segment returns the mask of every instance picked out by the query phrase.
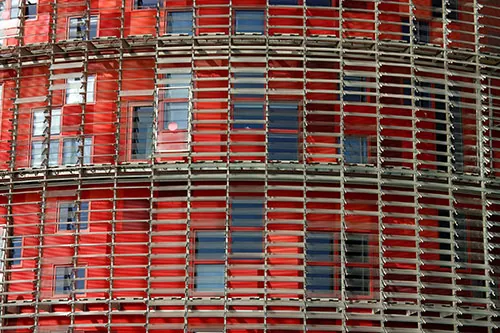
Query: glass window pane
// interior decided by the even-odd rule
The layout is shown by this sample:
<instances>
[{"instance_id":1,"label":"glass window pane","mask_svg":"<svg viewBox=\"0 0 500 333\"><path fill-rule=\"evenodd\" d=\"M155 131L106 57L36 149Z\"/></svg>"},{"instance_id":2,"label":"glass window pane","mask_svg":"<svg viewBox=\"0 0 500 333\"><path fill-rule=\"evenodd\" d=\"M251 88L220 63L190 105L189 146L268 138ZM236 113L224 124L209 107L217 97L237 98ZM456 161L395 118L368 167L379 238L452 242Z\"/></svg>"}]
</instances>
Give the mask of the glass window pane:
<instances>
[{"instance_id":1,"label":"glass window pane","mask_svg":"<svg viewBox=\"0 0 500 333\"><path fill-rule=\"evenodd\" d=\"M168 12L167 17L167 33L174 34L185 34L192 35L192 11L180 11L176 12Z\"/></svg>"},{"instance_id":2,"label":"glass window pane","mask_svg":"<svg viewBox=\"0 0 500 333\"><path fill-rule=\"evenodd\" d=\"M133 113L132 144L131 159L146 159L150 157L152 152L152 142L153 108L152 106L141 106L133 108Z\"/></svg>"},{"instance_id":3,"label":"glass window pane","mask_svg":"<svg viewBox=\"0 0 500 333\"><path fill-rule=\"evenodd\" d=\"M246 198L233 198L231 201L231 225L238 227L259 227L263 226L264 222L265 215L264 210L264 204L263 199L259 198L255 198L250 199Z\"/></svg>"},{"instance_id":4,"label":"glass window pane","mask_svg":"<svg viewBox=\"0 0 500 333\"><path fill-rule=\"evenodd\" d=\"M88 229L89 213L89 202L85 201L84 201L80 203L80 230L84 230Z\"/></svg>"},{"instance_id":5,"label":"glass window pane","mask_svg":"<svg viewBox=\"0 0 500 333\"><path fill-rule=\"evenodd\" d=\"M236 89L233 93L235 98L263 98L265 91L265 73L234 73L233 89Z\"/></svg>"},{"instance_id":6,"label":"glass window pane","mask_svg":"<svg viewBox=\"0 0 500 333\"><path fill-rule=\"evenodd\" d=\"M61 203L59 207L59 217L58 230L62 231L66 231L75 230L75 226L74 223L76 219L76 208L77 208L73 202L69 203Z\"/></svg>"},{"instance_id":7,"label":"glass window pane","mask_svg":"<svg viewBox=\"0 0 500 333\"><path fill-rule=\"evenodd\" d=\"M298 107L297 103L277 102L269 102L269 129L290 130L298 130Z\"/></svg>"},{"instance_id":8,"label":"glass window pane","mask_svg":"<svg viewBox=\"0 0 500 333\"><path fill-rule=\"evenodd\" d=\"M21 264L21 260L20 259L22 255L22 237L15 237L11 238L11 248L12 246L11 255L11 259L19 259L11 261L12 266L13 265L17 265Z\"/></svg>"},{"instance_id":9,"label":"glass window pane","mask_svg":"<svg viewBox=\"0 0 500 333\"><path fill-rule=\"evenodd\" d=\"M61 130L61 109L52 109L51 118L51 125L50 134L52 135L56 135L60 134Z\"/></svg>"},{"instance_id":10,"label":"glass window pane","mask_svg":"<svg viewBox=\"0 0 500 333\"><path fill-rule=\"evenodd\" d=\"M344 139L344 158L346 163L351 163L366 164L368 161L367 137L351 136L345 136Z\"/></svg>"},{"instance_id":11,"label":"glass window pane","mask_svg":"<svg viewBox=\"0 0 500 333\"><path fill-rule=\"evenodd\" d=\"M71 269L72 268L64 266L66 267L56 267L55 270L56 270L55 275L56 275L54 292L55 294L64 295L69 294L71 290Z\"/></svg>"},{"instance_id":12,"label":"glass window pane","mask_svg":"<svg viewBox=\"0 0 500 333\"><path fill-rule=\"evenodd\" d=\"M333 262L333 253L334 255L333 246L333 233L312 232L308 232L306 238L306 258L308 261L321 262Z\"/></svg>"},{"instance_id":13,"label":"glass window pane","mask_svg":"<svg viewBox=\"0 0 500 333\"><path fill-rule=\"evenodd\" d=\"M165 98L170 99L189 99L189 92L191 85L191 77L192 79L191 73L168 73L167 76L168 82L166 85L167 88L165 94Z\"/></svg>"},{"instance_id":14,"label":"glass window pane","mask_svg":"<svg viewBox=\"0 0 500 333\"><path fill-rule=\"evenodd\" d=\"M159 0L134 0L134 9L141 9L152 8L156 8L158 1Z\"/></svg>"},{"instance_id":15,"label":"glass window pane","mask_svg":"<svg viewBox=\"0 0 500 333\"><path fill-rule=\"evenodd\" d=\"M234 259L257 259L262 257L263 249L264 249L263 232L257 231L232 231L231 234L231 251Z\"/></svg>"},{"instance_id":16,"label":"glass window pane","mask_svg":"<svg viewBox=\"0 0 500 333\"><path fill-rule=\"evenodd\" d=\"M197 264L195 267L195 290L202 292L220 292L224 290L224 265L218 264Z\"/></svg>"},{"instance_id":17,"label":"glass window pane","mask_svg":"<svg viewBox=\"0 0 500 333\"><path fill-rule=\"evenodd\" d=\"M264 33L265 23L265 15L263 10L235 10L235 31L238 33Z\"/></svg>"},{"instance_id":18,"label":"glass window pane","mask_svg":"<svg viewBox=\"0 0 500 333\"><path fill-rule=\"evenodd\" d=\"M42 110L37 110L33 112L33 121L32 132L32 136L39 136L43 135L44 130L46 126L45 122L45 118L44 111Z\"/></svg>"},{"instance_id":19,"label":"glass window pane","mask_svg":"<svg viewBox=\"0 0 500 333\"><path fill-rule=\"evenodd\" d=\"M87 40L87 25L86 18L82 17L76 18L69 18L69 31L68 38L73 39L78 39ZM97 36L97 23L98 19L97 16L90 16L89 26L90 30L89 31L89 38L92 39Z\"/></svg>"},{"instance_id":20,"label":"glass window pane","mask_svg":"<svg viewBox=\"0 0 500 333\"><path fill-rule=\"evenodd\" d=\"M269 4L272 5L298 5L298 0L269 0Z\"/></svg>"},{"instance_id":21,"label":"glass window pane","mask_svg":"<svg viewBox=\"0 0 500 333\"><path fill-rule=\"evenodd\" d=\"M271 160L294 161L298 161L298 133L269 133L268 138L268 158Z\"/></svg>"},{"instance_id":22,"label":"glass window pane","mask_svg":"<svg viewBox=\"0 0 500 333\"><path fill-rule=\"evenodd\" d=\"M37 14L37 4L38 0L26 0L25 9L25 19L35 19Z\"/></svg>"},{"instance_id":23,"label":"glass window pane","mask_svg":"<svg viewBox=\"0 0 500 333\"><path fill-rule=\"evenodd\" d=\"M307 7L308 6L331 6L331 0L306 0Z\"/></svg>"},{"instance_id":24,"label":"glass window pane","mask_svg":"<svg viewBox=\"0 0 500 333\"><path fill-rule=\"evenodd\" d=\"M36 142L32 142L31 149L31 167L40 167L42 164L43 157L42 156L42 149L43 145L42 141L34 141Z\"/></svg>"},{"instance_id":25,"label":"glass window pane","mask_svg":"<svg viewBox=\"0 0 500 333\"><path fill-rule=\"evenodd\" d=\"M366 97L364 93L366 89L362 85L367 79L363 77L351 76L344 76L344 93L343 100L350 102L366 102Z\"/></svg>"},{"instance_id":26,"label":"glass window pane","mask_svg":"<svg viewBox=\"0 0 500 333\"><path fill-rule=\"evenodd\" d=\"M20 0L11 0L11 4L10 17L12 19L17 19L19 16L19 14Z\"/></svg>"},{"instance_id":27,"label":"glass window pane","mask_svg":"<svg viewBox=\"0 0 500 333\"><path fill-rule=\"evenodd\" d=\"M80 292L77 293L82 293L82 292L85 288L85 268L77 268L76 271L76 276L77 280L75 282L75 290Z\"/></svg>"},{"instance_id":28,"label":"glass window pane","mask_svg":"<svg viewBox=\"0 0 500 333\"><path fill-rule=\"evenodd\" d=\"M234 122L233 127L236 129L263 129L264 125L263 121L265 116L265 112L264 107L265 102L261 101L251 102L253 101L245 102L233 101L233 114ZM253 123L257 121L261 123Z\"/></svg>"},{"instance_id":29,"label":"glass window pane","mask_svg":"<svg viewBox=\"0 0 500 333\"><path fill-rule=\"evenodd\" d=\"M334 291L334 271L332 266L306 266L306 289L311 292L317 292Z\"/></svg>"},{"instance_id":30,"label":"glass window pane","mask_svg":"<svg viewBox=\"0 0 500 333\"><path fill-rule=\"evenodd\" d=\"M368 235L359 234L351 235L353 234L347 236L347 240L345 241L346 247L346 258L348 263L369 263Z\"/></svg>"},{"instance_id":31,"label":"glass window pane","mask_svg":"<svg viewBox=\"0 0 500 333\"><path fill-rule=\"evenodd\" d=\"M87 78L87 82L86 87L87 91L86 92L86 102L88 103L92 103L96 100L94 100L95 96L95 75L89 75Z\"/></svg>"},{"instance_id":32,"label":"glass window pane","mask_svg":"<svg viewBox=\"0 0 500 333\"><path fill-rule=\"evenodd\" d=\"M49 151L49 166L55 166L59 165L59 140L55 139L57 140L50 140Z\"/></svg>"},{"instance_id":33,"label":"glass window pane","mask_svg":"<svg viewBox=\"0 0 500 333\"><path fill-rule=\"evenodd\" d=\"M164 129L172 131L179 130L186 130L188 127L188 122L189 102L169 102L164 104L165 108Z\"/></svg>"},{"instance_id":34,"label":"glass window pane","mask_svg":"<svg viewBox=\"0 0 500 333\"><path fill-rule=\"evenodd\" d=\"M70 138L68 139L64 139L63 144L63 165L77 164L78 162L78 142L76 138Z\"/></svg>"},{"instance_id":35,"label":"glass window pane","mask_svg":"<svg viewBox=\"0 0 500 333\"><path fill-rule=\"evenodd\" d=\"M80 78L69 78L67 79L66 88L66 104L72 104L81 103L82 101L82 95L81 97L80 93L82 90L82 86Z\"/></svg>"},{"instance_id":36,"label":"glass window pane","mask_svg":"<svg viewBox=\"0 0 500 333\"><path fill-rule=\"evenodd\" d=\"M195 247L195 255L196 259L205 259L220 260L224 260L225 254L225 236L223 231L200 231L196 232Z\"/></svg>"},{"instance_id":37,"label":"glass window pane","mask_svg":"<svg viewBox=\"0 0 500 333\"><path fill-rule=\"evenodd\" d=\"M347 284L346 289L349 295L369 295L370 289L370 269L365 267L347 267Z\"/></svg>"}]
</instances>

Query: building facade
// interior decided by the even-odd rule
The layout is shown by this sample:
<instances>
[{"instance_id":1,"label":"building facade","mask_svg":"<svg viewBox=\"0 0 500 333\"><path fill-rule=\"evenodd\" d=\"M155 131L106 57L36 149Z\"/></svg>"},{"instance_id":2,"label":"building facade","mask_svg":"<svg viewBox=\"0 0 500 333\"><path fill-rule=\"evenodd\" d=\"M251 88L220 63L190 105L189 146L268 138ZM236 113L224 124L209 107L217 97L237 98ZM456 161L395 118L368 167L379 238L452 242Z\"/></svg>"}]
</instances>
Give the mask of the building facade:
<instances>
[{"instance_id":1,"label":"building facade","mask_svg":"<svg viewBox=\"0 0 500 333\"><path fill-rule=\"evenodd\" d=\"M0 2L0 332L114 332L186 332L281 333L288 332L497 332L500 288L500 72L500 4L493 0L5 0Z\"/></svg>"}]
</instances>

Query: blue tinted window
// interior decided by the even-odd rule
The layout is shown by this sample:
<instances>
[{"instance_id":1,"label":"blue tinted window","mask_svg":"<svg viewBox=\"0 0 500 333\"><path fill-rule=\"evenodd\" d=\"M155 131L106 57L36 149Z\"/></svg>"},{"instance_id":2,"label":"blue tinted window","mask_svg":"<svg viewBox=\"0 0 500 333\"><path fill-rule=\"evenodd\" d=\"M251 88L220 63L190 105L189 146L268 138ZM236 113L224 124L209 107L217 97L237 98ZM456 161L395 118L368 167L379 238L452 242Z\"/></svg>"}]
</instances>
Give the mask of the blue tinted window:
<instances>
[{"instance_id":1,"label":"blue tinted window","mask_svg":"<svg viewBox=\"0 0 500 333\"><path fill-rule=\"evenodd\" d=\"M263 232L259 231L233 231L231 234L231 251L234 259L256 259L260 258L263 251L264 246L263 237Z\"/></svg>"},{"instance_id":2,"label":"blue tinted window","mask_svg":"<svg viewBox=\"0 0 500 333\"><path fill-rule=\"evenodd\" d=\"M156 8L158 1L159 0L134 0L134 9L139 9L152 8Z\"/></svg>"},{"instance_id":3,"label":"blue tinted window","mask_svg":"<svg viewBox=\"0 0 500 333\"><path fill-rule=\"evenodd\" d=\"M192 26L193 22L192 11L181 11L177 12L169 12L167 15L167 33L174 34L185 34L192 35Z\"/></svg>"},{"instance_id":4,"label":"blue tinted window","mask_svg":"<svg viewBox=\"0 0 500 333\"><path fill-rule=\"evenodd\" d=\"M220 292L224 290L224 270L225 266L222 264L197 264L195 267L195 290L201 292Z\"/></svg>"},{"instance_id":5,"label":"blue tinted window","mask_svg":"<svg viewBox=\"0 0 500 333\"><path fill-rule=\"evenodd\" d=\"M310 265L306 267L306 290L312 292L317 292L334 291L334 271L332 266L310 266Z\"/></svg>"},{"instance_id":6,"label":"blue tinted window","mask_svg":"<svg viewBox=\"0 0 500 333\"><path fill-rule=\"evenodd\" d=\"M298 0L269 0L269 4L272 5L298 5Z\"/></svg>"},{"instance_id":7,"label":"blue tinted window","mask_svg":"<svg viewBox=\"0 0 500 333\"><path fill-rule=\"evenodd\" d=\"M331 6L331 0L306 0L307 7L308 6Z\"/></svg>"},{"instance_id":8,"label":"blue tinted window","mask_svg":"<svg viewBox=\"0 0 500 333\"><path fill-rule=\"evenodd\" d=\"M86 17L70 18L69 21L69 34L68 39L78 39L87 40L87 36L90 40L97 36L97 26L98 20L97 16L91 16L88 25ZM88 32L88 37L87 35Z\"/></svg>"},{"instance_id":9,"label":"blue tinted window","mask_svg":"<svg viewBox=\"0 0 500 333\"><path fill-rule=\"evenodd\" d=\"M421 21L417 20L415 24L415 30L416 28L415 37L417 42L426 43L430 42L430 32L429 23L425 21Z\"/></svg>"},{"instance_id":10,"label":"blue tinted window","mask_svg":"<svg viewBox=\"0 0 500 333\"><path fill-rule=\"evenodd\" d=\"M269 129L282 130L298 130L298 107L297 103L275 102L269 102Z\"/></svg>"},{"instance_id":11,"label":"blue tinted window","mask_svg":"<svg viewBox=\"0 0 500 333\"><path fill-rule=\"evenodd\" d=\"M257 101L253 102L253 101L244 102L236 101L233 104L233 108L234 128L259 129L264 128L263 119L264 121L264 101L259 102ZM255 123L255 121L260 121L260 123Z\"/></svg>"},{"instance_id":12,"label":"blue tinted window","mask_svg":"<svg viewBox=\"0 0 500 333\"><path fill-rule=\"evenodd\" d=\"M298 160L298 133L268 133L268 157L270 160L293 161Z\"/></svg>"},{"instance_id":13,"label":"blue tinted window","mask_svg":"<svg viewBox=\"0 0 500 333\"><path fill-rule=\"evenodd\" d=\"M408 19L404 19L403 18L401 28L402 26L402 40L408 42L410 42L410 28L409 21Z\"/></svg>"},{"instance_id":14,"label":"blue tinted window","mask_svg":"<svg viewBox=\"0 0 500 333\"><path fill-rule=\"evenodd\" d=\"M235 10L235 31L238 33L264 33L264 27L265 27L264 23L265 19L263 10Z\"/></svg>"},{"instance_id":15,"label":"blue tinted window","mask_svg":"<svg viewBox=\"0 0 500 333\"><path fill-rule=\"evenodd\" d=\"M366 80L364 77L346 76L344 78L344 95L343 100L350 102L364 102L366 99L366 97L363 93L366 89L360 85Z\"/></svg>"},{"instance_id":16,"label":"blue tinted window","mask_svg":"<svg viewBox=\"0 0 500 333\"><path fill-rule=\"evenodd\" d=\"M78 208L77 203L61 203L59 210L59 219L58 230L68 231L72 230L76 230L76 222L77 220L76 215ZM81 202L80 213L80 230L84 230L88 228L88 214L89 202Z\"/></svg>"},{"instance_id":17,"label":"blue tinted window","mask_svg":"<svg viewBox=\"0 0 500 333\"><path fill-rule=\"evenodd\" d=\"M11 263L13 265L17 265L21 264L21 260L20 260L22 253L22 237L15 237L11 239L11 248L12 246L11 254L11 258L16 260L12 260Z\"/></svg>"},{"instance_id":18,"label":"blue tinted window","mask_svg":"<svg viewBox=\"0 0 500 333\"><path fill-rule=\"evenodd\" d=\"M166 85L165 98L170 99L189 99L189 92L191 85L191 81L192 77L191 73L168 73L167 76L168 82Z\"/></svg>"},{"instance_id":19,"label":"blue tinted window","mask_svg":"<svg viewBox=\"0 0 500 333\"><path fill-rule=\"evenodd\" d=\"M171 131L176 130L186 130L188 127L189 102L173 102L165 103L164 129L171 130Z\"/></svg>"},{"instance_id":20,"label":"blue tinted window","mask_svg":"<svg viewBox=\"0 0 500 333\"><path fill-rule=\"evenodd\" d=\"M61 295L69 295L73 290L77 293L81 294L85 287L85 268L78 268L74 269L70 266L65 266L61 267L55 267L55 278L54 293Z\"/></svg>"},{"instance_id":21,"label":"blue tinted window","mask_svg":"<svg viewBox=\"0 0 500 333\"><path fill-rule=\"evenodd\" d=\"M308 261L324 261L333 262L333 234L329 233L313 232L308 232L306 239L306 257Z\"/></svg>"},{"instance_id":22,"label":"blue tinted window","mask_svg":"<svg viewBox=\"0 0 500 333\"><path fill-rule=\"evenodd\" d=\"M231 200L231 225L238 227L259 227L263 226L264 222L264 204L263 199L253 199L239 198L235 198Z\"/></svg>"},{"instance_id":23,"label":"blue tinted window","mask_svg":"<svg viewBox=\"0 0 500 333\"><path fill-rule=\"evenodd\" d=\"M403 99L403 105L409 105L413 104L411 102L411 80L407 79L405 79L404 78L403 83L406 87L403 88L403 94L405 95Z\"/></svg>"},{"instance_id":24,"label":"blue tinted window","mask_svg":"<svg viewBox=\"0 0 500 333\"><path fill-rule=\"evenodd\" d=\"M233 88L235 89L234 96L238 98L264 98L265 81L264 83L265 77L264 73L234 73L234 81Z\"/></svg>"},{"instance_id":25,"label":"blue tinted window","mask_svg":"<svg viewBox=\"0 0 500 333\"><path fill-rule=\"evenodd\" d=\"M368 156L367 139L366 137L352 136L346 136L344 139L344 159L346 163L355 163L364 164L368 162Z\"/></svg>"},{"instance_id":26,"label":"blue tinted window","mask_svg":"<svg viewBox=\"0 0 500 333\"><path fill-rule=\"evenodd\" d=\"M196 259L224 260L225 254L225 236L223 231L201 231L196 233L195 255Z\"/></svg>"}]
</instances>

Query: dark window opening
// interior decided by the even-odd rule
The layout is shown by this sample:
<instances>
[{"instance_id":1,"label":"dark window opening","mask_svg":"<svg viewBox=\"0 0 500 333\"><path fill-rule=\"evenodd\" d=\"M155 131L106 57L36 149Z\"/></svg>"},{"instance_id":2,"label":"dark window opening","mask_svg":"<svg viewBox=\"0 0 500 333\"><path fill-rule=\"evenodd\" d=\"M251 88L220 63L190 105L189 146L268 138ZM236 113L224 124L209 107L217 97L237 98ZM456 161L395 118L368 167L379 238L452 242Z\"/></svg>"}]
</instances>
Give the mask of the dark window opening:
<instances>
[{"instance_id":1,"label":"dark window opening","mask_svg":"<svg viewBox=\"0 0 500 333\"><path fill-rule=\"evenodd\" d=\"M272 5L298 5L298 0L269 0L269 4Z\"/></svg>"},{"instance_id":2,"label":"dark window opening","mask_svg":"<svg viewBox=\"0 0 500 333\"><path fill-rule=\"evenodd\" d=\"M331 0L306 0L306 5L311 7L316 6L330 7L331 5Z\"/></svg>"},{"instance_id":3,"label":"dark window opening","mask_svg":"<svg viewBox=\"0 0 500 333\"><path fill-rule=\"evenodd\" d=\"M153 106L138 106L133 108L133 119L131 145L131 159L146 159L150 157L152 153L152 144L153 110Z\"/></svg>"},{"instance_id":4,"label":"dark window opening","mask_svg":"<svg viewBox=\"0 0 500 333\"><path fill-rule=\"evenodd\" d=\"M415 29L415 34L414 36L417 43L429 43L430 41L430 29L429 22L424 21L416 20L414 25Z\"/></svg>"},{"instance_id":5,"label":"dark window opening","mask_svg":"<svg viewBox=\"0 0 500 333\"><path fill-rule=\"evenodd\" d=\"M365 296L370 294L370 276L369 257L369 236L364 234L351 234L347 236L346 245L346 264L348 265L347 270L347 285L346 289L352 296Z\"/></svg>"}]
</instances>

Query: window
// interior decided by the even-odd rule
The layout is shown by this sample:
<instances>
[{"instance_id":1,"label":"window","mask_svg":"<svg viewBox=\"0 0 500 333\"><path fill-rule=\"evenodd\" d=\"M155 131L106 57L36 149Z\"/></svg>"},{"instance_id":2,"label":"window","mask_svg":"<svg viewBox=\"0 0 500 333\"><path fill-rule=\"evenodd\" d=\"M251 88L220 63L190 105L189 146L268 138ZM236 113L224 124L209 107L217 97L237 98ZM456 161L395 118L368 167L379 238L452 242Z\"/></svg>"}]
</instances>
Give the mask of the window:
<instances>
[{"instance_id":1,"label":"window","mask_svg":"<svg viewBox=\"0 0 500 333\"><path fill-rule=\"evenodd\" d=\"M45 121L45 110L37 110L33 112L32 138L31 157L31 167L38 167L42 165L43 158L47 153L43 151L44 134L47 129L47 124ZM59 147L59 139L57 139L61 132L61 109L52 109L50 121L51 123L50 132L51 138L49 143L48 162L48 166L53 166L58 165Z\"/></svg>"},{"instance_id":2,"label":"window","mask_svg":"<svg viewBox=\"0 0 500 333\"><path fill-rule=\"evenodd\" d=\"M447 18L450 19L458 19L458 0L449 0L447 1L446 2L446 8L449 12L447 14ZM440 18L442 17L443 4L443 0L432 0L433 16L433 17Z\"/></svg>"},{"instance_id":3,"label":"window","mask_svg":"<svg viewBox=\"0 0 500 333\"><path fill-rule=\"evenodd\" d=\"M134 0L134 9L143 9L152 8L156 8L157 4L158 4L158 0Z\"/></svg>"},{"instance_id":4,"label":"window","mask_svg":"<svg viewBox=\"0 0 500 333\"><path fill-rule=\"evenodd\" d=\"M294 161L298 160L299 156L298 145L298 104L291 102L281 102L273 101L269 103L268 152L268 158L271 160Z\"/></svg>"},{"instance_id":5,"label":"window","mask_svg":"<svg viewBox=\"0 0 500 333\"><path fill-rule=\"evenodd\" d=\"M327 7L331 6L331 0L306 0L306 5L311 7L316 6L322 6Z\"/></svg>"},{"instance_id":6,"label":"window","mask_svg":"<svg viewBox=\"0 0 500 333\"><path fill-rule=\"evenodd\" d=\"M69 295L73 293L80 294L84 294L86 269L84 268L75 268L71 266L55 266L55 272L54 295Z\"/></svg>"},{"instance_id":7,"label":"window","mask_svg":"<svg viewBox=\"0 0 500 333\"><path fill-rule=\"evenodd\" d=\"M403 18L405 19L402 19L402 26L401 24L402 32L402 40L408 42L409 44L410 40L410 24L408 19L407 18Z\"/></svg>"},{"instance_id":8,"label":"window","mask_svg":"<svg viewBox=\"0 0 500 333\"><path fill-rule=\"evenodd\" d=\"M204 292L221 292L224 290L225 282L225 267L224 263L225 253L225 236L223 231L198 231L195 235L195 270L194 287L195 291Z\"/></svg>"},{"instance_id":9,"label":"window","mask_svg":"<svg viewBox=\"0 0 500 333\"><path fill-rule=\"evenodd\" d=\"M133 108L133 117L131 145L131 159L146 159L150 157L152 153L152 137L153 115L153 106L137 106Z\"/></svg>"},{"instance_id":10,"label":"window","mask_svg":"<svg viewBox=\"0 0 500 333\"><path fill-rule=\"evenodd\" d=\"M37 15L37 4L38 0L25 0L25 4L24 15L25 19L35 19ZM19 17L22 0L11 0L10 18L15 19Z\"/></svg>"},{"instance_id":11,"label":"window","mask_svg":"<svg viewBox=\"0 0 500 333\"><path fill-rule=\"evenodd\" d=\"M265 30L265 14L263 10L235 10L235 33L258 33L262 34Z\"/></svg>"},{"instance_id":12,"label":"window","mask_svg":"<svg viewBox=\"0 0 500 333\"><path fill-rule=\"evenodd\" d=\"M370 291L370 276L368 235L360 234L348 234L346 242L347 280L347 286L346 290L351 294L349 295L358 296L369 295Z\"/></svg>"},{"instance_id":13,"label":"window","mask_svg":"<svg viewBox=\"0 0 500 333\"><path fill-rule=\"evenodd\" d=\"M97 26L98 20L97 16L91 16L87 26L87 21L86 17L69 18L69 28L68 39L77 39L86 40L95 38L97 35Z\"/></svg>"},{"instance_id":14,"label":"window","mask_svg":"<svg viewBox=\"0 0 500 333\"><path fill-rule=\"evenodd\" d=\"M59 231L72 231L77 229L77 219L78 205L73 202L69 203L61 203L59 207L59 211L58 228ZM85 201L80 203L80 230L88 230L88 225L89 203Z\"/></svg>"},{"instance_id":15,"label":"window","mask_svg":"<svg viewBox=\"0 0 500 333\"><path fill-rule=\"evenodd\" d=\"M345 163L351 163L364 164L368 163L368 151L367 138L362 136L344 136L344 159Z\"/></svg>"},{"instance_id":16,"label":"window","mask_svg":"<svg viewBox=\"0 0 500 333\"><path fill-rule=\"evenodd\" d=\"M334 270L333 266L334 258L334 245L333 234L329 232L308 232L306 236L306 246L305 251L307 263L306 270L306 290L312 293L319 292L321 293L334 291Z\"/></svg>"},{"instance_id":17,"label":"window","mask_svg":"<svg viewBox=\"0 0 500 333\"><path fill-rule=\"evenodd\" d=\"M403 105L411 106L412 104L412 84L411 80L407 79L403 79L403 86L404 84L403 91L403 95L405 96L403 99Z\"/></svg>"},{"instance_id":18,"label":"window","mask_svg":"<svg viewBox=\"0 0 500 333\"><path fill-rule=\"evenodd\" d=\"M415 36L416 42L425 43L429 43L430 41L430 34L429 23L425 21L416 20L415 25Z\"/></svg>"},{"instance_id":19,"label":"window","mask_svg":"<svg viewBox=\"0 0 500 333\"><path fill-rule=\"evenodd\" d=\"M185 34L192 35L193 31L193 15L192 11L176 11L174 12L168 12L167 15L167 26L166 24L168 34Z\"/></svg>"},{"instance_id":20,"label":"window","mask_svg":"<svg viewBox=\"0 0 500 333\"><path fill-rule=\"evenodd\" d=\"M264 207L264 203L263 199L257 198L232 198L231 203L231 259L252 259L254 260L263 258L264 244L264 234L263 234L265 214Z\"/></svg>"},{"instance_id":21,"label":"window","mask_svg":"<svg viewBox=\"0 0 500 333\"><path fill-rule=\"evenodd\" d=\"M19 265L21 264L22 252L22 244L23 240L22 237L12 237L10 241L11 253L10 258L11 256L11 265Z\"/></svg>"},{"instance_id":22,"label":"window","mask_svg":"<svg viewBox=\"0 0 500 333\"><path fill-rule=\"evenodd\" d=\"M362 86L367 79L363 77L351 76L344 76L344 90L343 101L350 102L366 102L366 94L365 96L366 88Z\"/></svg>"},{"instance_id":23,"label":"window","mask_svg":"<svg viewBox=\"0 0 500 333\"><path fill-rule=\"evenodd\" d=\"M68 78L66 88L66 104L74 104L83 103L84 101L83 95L84 91L82 82L80 77L74 78ZM86 98L85 103L94 103L95 87L95 75L87 75L86 92Z\"/></svg>"},{"instance_id":24,"label":"window","mask_svg":"<svg viewBox=\"0 0 500 333\"><path fill-rule=\"evenodd\" d=\"M169 73L167 76L167 82L164 97L165 100L164 107L163 130L171 131L184 130L188 130L189 108L191 81L191 73Z\"/></svg>"},{"instance_id":25,"label":"window","mask_svg":"<svg viewBox=\"0 0 500 333\"><path fill-rule=\"evenodd\" d=\"M298 5L298 0L269 0L269 4L272 5Z\"/></svg>"},{"instance_id":26,"label":"window","mask_svg":"<svg viewBox=\"0 0 500 333\"><path fill-rule=\"evenodd\" d=\"M233 128L238 129L264 129L265 107L265 101L264 97L265 89L265 78L264 73L244 72L238 72L233 74L233 81L232 90L233 94L232 98L233 102Z\"/></svg>"},{"instance_id":27,"label":"window","mask_svg":"<svg viewBox=\"0 0 500 333\"><path fill-rule=\"evenodd\" d=\"M453 153L454 161L453 165L456 172L464 172L464 160L463 133L462 114L460 106L460 98L454 91L452 99L453 104L451 108L452 120L452 124L453 126L452 131L454 150L454 155Z\"/></svg>"},{"instance_id":28,"label":"window","mask_svg":"<svg viewBox=\"0 0 500 333\"><path fill-rule=\"evenodd\" d=\"M74 165L79 163L79 158L78 160L79 155L80 137L74 138L63 138L62 165ZM92 139L87 137L82 140L84 140L83 153L83 164L91 164L91 159Z\"/></svg>"},{"instance_id":29,"label":"window","mask_svg":"<svg viewBox=\"0 0 500 333\"><path fill-rule=\"evenodd\" d=\"M455 233L456 255L457 255L456 262L468 262L468 251L467 228L467 221L465 215L462 213L458 213L455 218L456 223L455 226Z\"/></svg>"}]
</instances>

